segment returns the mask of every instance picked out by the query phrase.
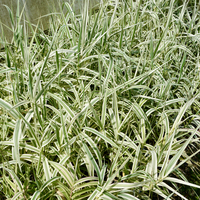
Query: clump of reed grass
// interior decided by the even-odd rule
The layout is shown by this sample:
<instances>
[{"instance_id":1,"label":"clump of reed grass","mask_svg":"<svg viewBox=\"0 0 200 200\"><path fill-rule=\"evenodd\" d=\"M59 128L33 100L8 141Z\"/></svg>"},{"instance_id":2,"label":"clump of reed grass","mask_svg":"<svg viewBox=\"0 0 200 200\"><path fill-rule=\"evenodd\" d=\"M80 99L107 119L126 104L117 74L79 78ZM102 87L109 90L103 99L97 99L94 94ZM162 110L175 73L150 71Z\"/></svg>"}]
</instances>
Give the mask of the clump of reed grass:
<instances>
[{"instance_id":1,"label":"clump of reed grass","mask_svg":"<svg viewBox=\"0 0 200 200\"><path fill-rule=\"evenodd\" d=\"M119 199L198 199L199 191L199 138L200 134L199 73L199 12L196 1L187 2L173 1L144 1L119 0L103 2L98 12L90 13L86 7L82 15L75 15L69 5L65 5L68 10L66 14L52 17L52 24L49 35L35 31L29 41L25 38L15 40L13 45L7 45L1 53L0 74L0 142L1 146L0 167L0 194L3 198L24 199L102 199L106 200Z\"/></svg>"}]
</instances>

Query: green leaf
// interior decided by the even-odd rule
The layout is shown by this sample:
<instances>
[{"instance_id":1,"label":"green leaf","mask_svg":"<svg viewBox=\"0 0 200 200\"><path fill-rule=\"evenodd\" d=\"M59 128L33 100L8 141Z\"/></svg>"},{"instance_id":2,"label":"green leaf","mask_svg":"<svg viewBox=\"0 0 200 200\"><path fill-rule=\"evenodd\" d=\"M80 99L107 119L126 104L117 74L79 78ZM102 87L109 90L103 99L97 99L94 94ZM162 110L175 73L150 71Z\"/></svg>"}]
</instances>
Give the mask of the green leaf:
<instances>
[{"instance_id":1,"label":"green leaf","mask_svg":"<svg viewBox=\"0 0 200 200\"><path fill-rule=\"evenodd\" d=\"M112 146L118 148L118 147L115 142L114 142L110 139L101 133L96 130L92 128L86 127L83 128L83 129L96 135L102 139L106 142L110 144Z\"/></svg>"},{"instance_id":2,"label":"green leaf","mask_svg":"<svg viewBox=\"0 0 200 200\"><path fill-rule=\"evenodd\" d=\"M31 200L38 200L39 199L40 191L36 191L35 193L34 191L33 197L32 195Z\"/></svg>"},{"instance_id":3,"label":"green leaf","mask_svg":"<svg viewBox=\"0 0 200 200\"><path fill-rule=\"evenodd\" d=\"M100 191L96 189L95 191L94 189L94 191L90 196L88 199L89 200L93 200L99 195Z\"/></svg>"},{"instance_id":4,"label":"green leaf","mask_svg":"<svg viewBox=\"0 0 200 200\"><path fill-rule=\"evenodd\" d=\"M181 156L185 150L188 145L191 141L194 135L194 132L181 147L180 149L173 157L169 162L169 163L165 171L165 175L164 176L166 177L172 172L178 161Z\"/></svg>"},{"instance_id":5,"label":"green leaf","mask_svg":"<svg viewBox=\"0 0 200 200\"><path fill-rule=\"evenodd\" d=\"M193 98L185 104L180 110L177 117L176 116L176 120L175 120L173 125L170 131L170 134L172 134L176 128L180 125L180 122L183 116L187 110L191 105L194 101L196 99L194 98Z\"/></svg>"},{"instance_id":6,"label":"green leaf","mask_svg":"<svg viewBox=\"0 0 200 200\"><path fill-rule=\"evenodd\" d=\"M11 200L16 200L24 198L23 197L23 192L17 192L12 198Z\"/></svg>"},{"instance_id":7,"label":"green leaf","mask_svg":"<svg viewBox=\"0 0 200 200\"><path fill-rule=\"evenodd\" d=\"M2 167L4 168L2 169L4 169L9 173L12 178L14 183L17 185L17 189L19 192L23 192L23 185L19 178L15 173L14 171L7 168Z\"/></svg>"},{"instance_id":8,"label":"green leaf","mask_svg":"<svg viewBox=\"0 0 200 200\"><path fill-rule=\"evenodd\" d=\"M89 157L89 158L93 165L99 179L99 181L102 180L102 177L100 177L101 173L100 175L100 171L99 167L96 162L91 152L85 143L83 141L83 146L85 150Z\"/></svg>"},{"instance_id":9,"label":"green leaf","mask_svg":"<svg viewBox=\"0 0 200 200\"><path fill-rule=\"evenodd\" d=\"M75 115L75 114L70 108L65 101L64 102L61 98L54 94L48 92L47 94L52 97L56 100L57 100L60 105L62 105L65 110L69 115L72 119Z\"/></svg>"},{"instance_id":10,"label":"green leaf","mask_svg":"<svg viewBox=\"0 0 200 200\"><path fill-rule=\"evenodd\" d=\"M182 199L187 200L189 199L186 198L178 192L168 185L166 183L162 182L157 184L159 185L157 186L161 186L166 188L173 192L175 194L182 198Z\"/></svg>"}]
</instances>

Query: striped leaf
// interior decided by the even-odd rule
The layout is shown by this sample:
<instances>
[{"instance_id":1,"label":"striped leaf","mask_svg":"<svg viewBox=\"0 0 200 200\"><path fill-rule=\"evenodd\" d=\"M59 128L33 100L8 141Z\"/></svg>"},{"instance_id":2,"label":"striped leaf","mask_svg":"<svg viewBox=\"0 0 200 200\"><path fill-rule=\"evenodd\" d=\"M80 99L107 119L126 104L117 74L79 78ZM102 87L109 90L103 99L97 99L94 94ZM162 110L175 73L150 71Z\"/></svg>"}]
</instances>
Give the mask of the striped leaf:
<instances>
[{"instance_id":1,"label":"striped leaf","mask_svg":"<svg viewBox=\"0 0 200 200\"><path fill-rule=\"evenodd\" d=\"M16 123L14 132L13 137L14 146L13 151L13 159L16 160L19 166L20 170L21 170L20 158L19 149L19 144L22 132L21 128L21 124L22 120L20 119L18 119Z\"/></svg>"},{"instance_id":2,"label":"striped leaf","mask_svg":"<svg viewBox=\"0 0 200 200\"><path fill-rule=\"evenodd\" d=\"M49 163L59 172L62 177L66 181L70 188L73 188L74 184L74 180L72 175L67 168L60 164L52 161Z\"/></svg>"},{"instance_id":3,"label":"striped leaf","mask_svg":"<svg viewBox=\"0 0 200 200\"><path fill-rule=\"evenodd\" d=\"M118 146L114 143L116 142L114 142L110 139L96 130L92 128L88 127L84 127L84 131L85 130L92 133L96 135L102 139L106 142L110 144L112 146L118 148Z\"/></svg>"}]
</instances>

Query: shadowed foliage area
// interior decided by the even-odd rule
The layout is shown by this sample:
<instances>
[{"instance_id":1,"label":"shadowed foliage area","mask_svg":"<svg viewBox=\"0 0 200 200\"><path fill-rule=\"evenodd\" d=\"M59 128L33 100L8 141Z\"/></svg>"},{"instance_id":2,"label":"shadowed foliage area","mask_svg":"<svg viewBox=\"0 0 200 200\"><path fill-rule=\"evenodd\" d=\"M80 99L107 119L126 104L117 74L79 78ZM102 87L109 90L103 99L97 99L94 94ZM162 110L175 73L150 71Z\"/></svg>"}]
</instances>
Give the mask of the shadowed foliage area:
<instances>
[{"instance_id":1,"label":"shadowed foliage area","mask_svg":"<svg viewBox=\"0 0 200 200\"><path fill-rule=\"evenodd\" d=\"M199 151L200 123L200 68L199 59L200 39L199 35L200 29L200 8L197 1L173 1L165 0L154 1L110 0L104 2L97 11L89 11L86 3L83 14L78 15L74 14L69 4L64 4L67 14L52 15L50 29L45 33L38 28L28 39L25 29L15 23L13 43L5 46L0 53L0 198L5 199L31 199L52 200L56 199L91 200L96 199L113 200L190 199L198 200L200 195Z\"/></svg>"}]
</instances>

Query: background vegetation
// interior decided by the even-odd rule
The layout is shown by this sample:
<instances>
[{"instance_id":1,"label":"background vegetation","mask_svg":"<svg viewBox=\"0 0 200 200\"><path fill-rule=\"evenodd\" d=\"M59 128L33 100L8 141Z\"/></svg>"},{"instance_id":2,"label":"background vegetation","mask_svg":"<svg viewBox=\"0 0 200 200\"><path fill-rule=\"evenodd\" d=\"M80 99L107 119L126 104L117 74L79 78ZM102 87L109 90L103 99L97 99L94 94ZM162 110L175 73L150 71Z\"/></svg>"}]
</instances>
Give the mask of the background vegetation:
<instances>
[{"instance_id":1,"label":"background vegetation","mask_svg":"<svg viewBox=\"0 0 200 200\"><path fill-rule=\"evenodd\" d=\"M146 1L117 0L105 2L96 12L88 11L86 3L84 14L75 16L69 5L65 4L68 11L65 15L52 15L52 25L46 34L38 28L29 39L24 28L17 23L13 21L13 44L5 46L0 53L0 199L51 199L90 199L116 200L151 199L199 199L200 193L199 175L200 115L200 67L199 60L200 38L200 9L197 1L152 0Z\"/></svg>"}]
</instances>

